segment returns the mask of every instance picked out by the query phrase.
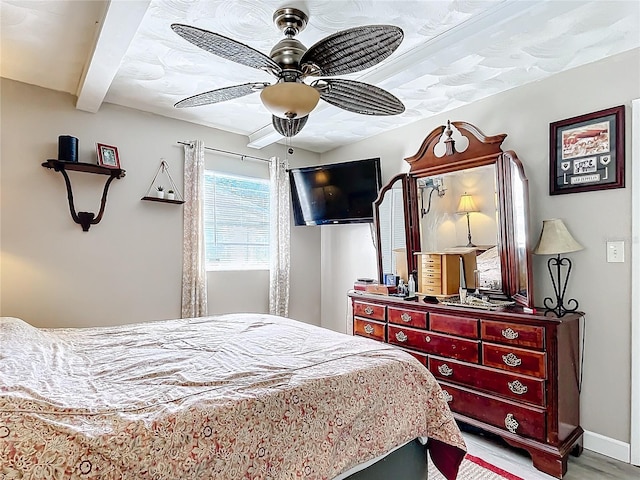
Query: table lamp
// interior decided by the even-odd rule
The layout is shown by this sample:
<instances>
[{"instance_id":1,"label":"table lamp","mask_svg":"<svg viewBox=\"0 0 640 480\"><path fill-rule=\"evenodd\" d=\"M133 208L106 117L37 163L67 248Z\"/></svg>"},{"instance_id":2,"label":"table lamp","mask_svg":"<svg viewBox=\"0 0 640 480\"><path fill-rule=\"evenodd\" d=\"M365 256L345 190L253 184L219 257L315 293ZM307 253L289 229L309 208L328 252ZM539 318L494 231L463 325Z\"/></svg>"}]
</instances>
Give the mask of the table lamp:
<instances>
[{"instance_id":1,"label":"table lamp","mask_svg":"<svg viewBox=\"0 0 640 480\"><path fill-rule=\"evenodd\" d=\"M537 245L532 252L537 255L557 255L548 260L547 267L550 274L555 294L555 306L553 303L554 299L547 297L544 300L544 305L547 309L545 313L554 312L559 318L578 309L578 303L575 299L571 299L565 304L564 297L568 280L572 267L572 263L570 259L565 257L561 257L561 254L582 250L583 246L578 243L571 235L564 223L561 219L552 219L548 220L544 220L540 237ZM563 276L562 272L563 267L567 267ZM573 303L573 308L567 307Z\"/></svg>"},{"instance_id":2,"label":"table lamp","mask_svg":"<svg viewBox=\"0 0 640 480\"><path fill-rule=\"evenodd\" d=\"M460 201L458 206L457 213L462 214L466 214L468 233L468 242L467 247L475 247L471 240L470 226L469 219L469 213L473 212L477 212L478 210L474 202L473 197L465 192L463 195L461 195Z\"/></svg>"}]
</instances>

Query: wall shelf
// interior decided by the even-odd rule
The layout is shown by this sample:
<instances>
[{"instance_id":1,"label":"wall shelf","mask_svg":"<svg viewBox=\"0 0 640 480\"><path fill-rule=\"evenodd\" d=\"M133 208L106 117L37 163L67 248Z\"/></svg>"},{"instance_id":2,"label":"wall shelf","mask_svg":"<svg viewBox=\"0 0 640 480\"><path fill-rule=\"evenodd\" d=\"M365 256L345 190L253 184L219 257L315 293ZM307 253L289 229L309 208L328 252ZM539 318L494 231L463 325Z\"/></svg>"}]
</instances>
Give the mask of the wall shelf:
<instances>
[{"instance_id":1,"label":"wall shelf","mask_svg":"<svg viewBox=\"0 0 640 480\"><path fill-rule=\"evenodd\" d=\"M185 202L183 198L171 176L168 163L162 158L161 162L147 190L141 200L165 203L180 204L184 204ZM152 194L153 187L157 180L160 174L164 174L169 183L169 191L174 192L174 198L172 199L157 196ZM156 188L161 191L163 191L159 184Z\"/></svg>"},{"instance_id":2,"label":"wall shelf","mask_svg":"<svg viewBox=\"0 0 640 480\"><path fill-rule=\"evenodd\" d=\"M166 203L178 204L182 204L185 203L184 200L176 200L166 199L148 196L144 196L141 200L157 202Z\"/></svg>"},{"instance_id":3,"label":"wall shelf","mask_svg":"<svg viewBox=\"0 0 640 480\"><path fill-rule=\"evenodd\" d=\"M50 159L41 164L43 167L51 169L62 174L64 178L67 191L70 212L74 222L80 224L85 232L89 230L90 226L100 222L104 213L109 186L114 179L119 179L124 177L126 173L124 169L106 167L90 163L72 162ZM76 212L74 204L72 189L70 180L66 171L75 171L109 176L105 184L101 200L101 204L99 212L97 216L93 213L89 212Z\"/></svg>"}]
</instances>

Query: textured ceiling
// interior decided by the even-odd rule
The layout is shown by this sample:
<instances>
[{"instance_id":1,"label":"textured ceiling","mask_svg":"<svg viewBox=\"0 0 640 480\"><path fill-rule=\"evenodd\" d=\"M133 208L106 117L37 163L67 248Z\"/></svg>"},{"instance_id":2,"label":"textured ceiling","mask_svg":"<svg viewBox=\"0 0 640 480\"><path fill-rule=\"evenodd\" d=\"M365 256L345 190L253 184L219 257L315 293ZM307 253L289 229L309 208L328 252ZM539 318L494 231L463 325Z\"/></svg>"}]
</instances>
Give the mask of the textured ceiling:
<instances>
[{"instance_id":1,"label":"textured ceiling","mask_svg":"<svg viewBox=\"0 0 640 480\"><path fill-rule=\"evenodd\" d=\"M184 23L228 36L268 55L274 44L284 37L271 21L275 8L294 5L310 13L308 27L295 38L308 47L336 31L365 24L393 24L402 28L406 38L392 56L368 70L340 77L365 82L389 90L407 106L403 115L384 117L363 116L340 109L321 101L304 128L290 143L294 146L320 152L375 135L544 77L640 46L640 1L510 0L447 0L395 1L373 0L339 1L210 0L70 1L29 1L1 0L1 76L78 95L78 108L96 112L104 101L197 123L248 136L248 144L257 148L283 140L271 127L271 114L262 106L258 93L219 104L177 110L172 105L183 98L213 89L248 82L273 82L274 76L215 56L188 43L170 30L170 23Z\"/></svg>"}]
</instances>

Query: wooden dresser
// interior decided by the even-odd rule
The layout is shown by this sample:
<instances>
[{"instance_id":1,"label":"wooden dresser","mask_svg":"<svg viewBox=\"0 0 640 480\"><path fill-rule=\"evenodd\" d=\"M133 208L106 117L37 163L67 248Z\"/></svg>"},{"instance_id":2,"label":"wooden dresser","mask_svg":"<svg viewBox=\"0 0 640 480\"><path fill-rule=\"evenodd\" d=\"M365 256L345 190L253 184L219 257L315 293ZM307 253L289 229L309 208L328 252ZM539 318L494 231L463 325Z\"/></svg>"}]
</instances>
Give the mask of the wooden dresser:
<instances>
[{"instance_id":1,"label":"wooden dresser","mask_svg":"<svg viewBox=\"0 0 640 480\"><path fill-rule=\"evenodd\" d=\"M437 379L457 420L500 436L511 445L529 451L535 468L560 479L566 472L569 453L581 454L582 449L582 433L579 405L580 367L579 326L581 314L568 314L561 318L535 313L527 313L520 307L508 307L498 312L404 300L397 297L362 294L354 291L349 293L352 301L354 334L395 345L408 351L430 370Z\"/></svg>"}]
</instances>

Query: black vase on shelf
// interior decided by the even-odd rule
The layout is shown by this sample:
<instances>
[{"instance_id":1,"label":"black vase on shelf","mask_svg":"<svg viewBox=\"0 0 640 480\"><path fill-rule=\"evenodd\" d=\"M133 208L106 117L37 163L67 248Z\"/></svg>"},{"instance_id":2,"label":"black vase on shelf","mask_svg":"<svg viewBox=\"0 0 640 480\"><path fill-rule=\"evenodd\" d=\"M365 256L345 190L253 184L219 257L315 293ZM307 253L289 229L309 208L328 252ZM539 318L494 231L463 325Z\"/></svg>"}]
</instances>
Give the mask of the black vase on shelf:
<instances>
[{"instance_id":1,"label":"black vase on shelf","mask_svg":"<svg viewBox=\"0 0 640 480\"><path fill-rule=\"evenodd\" d=\"M78 162L78 138L72 136L66 135L62 135L58 137L58 160L63 161L74 162Z\"/></svg>"}]
</instances>

